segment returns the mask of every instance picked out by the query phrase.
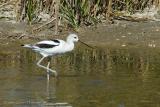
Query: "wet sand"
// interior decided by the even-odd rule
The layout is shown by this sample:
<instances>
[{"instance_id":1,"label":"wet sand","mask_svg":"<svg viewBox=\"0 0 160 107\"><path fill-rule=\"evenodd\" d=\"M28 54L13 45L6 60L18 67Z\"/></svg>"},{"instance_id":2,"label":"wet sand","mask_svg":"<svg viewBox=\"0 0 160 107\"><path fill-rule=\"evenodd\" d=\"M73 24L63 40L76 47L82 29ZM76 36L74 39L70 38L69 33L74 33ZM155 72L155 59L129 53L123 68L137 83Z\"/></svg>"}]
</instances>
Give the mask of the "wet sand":
<instances>
[{"instance_id":1,"label":"wet sand","mask_svg":"<svg viewBox=\"0 0 160 107\"><path fill-rule=\"evenodd\" d=\"M135 22L130 22L120 21L122 22L117 21L116 24L100 24L95 27L88 27L80 28L78 32L78 34L80 37L80 39L89 44L92 45L100 47L102 46L113 47L132 47L130 48L139 47L160 47L160 34L159 36L160 30L160 22L143 22L139 23ZM42 39L53 38L62 38L64 39L67 34L73 31L64 31L60 32L60 35L54 35L54 30L55 29L46 27L39 32L32 34L29 26L23 23L19 24L14 24L7 22L2 22L1 20L0 25L0 44L6 45L10 45L10 43L17 42L17 41L21 43L26 42L38 41L37 37L38 38ZM35 25L34 27L31 28L35 28ZM26 36L21 36L24 35Z\"/></svg>"}]
</instances>

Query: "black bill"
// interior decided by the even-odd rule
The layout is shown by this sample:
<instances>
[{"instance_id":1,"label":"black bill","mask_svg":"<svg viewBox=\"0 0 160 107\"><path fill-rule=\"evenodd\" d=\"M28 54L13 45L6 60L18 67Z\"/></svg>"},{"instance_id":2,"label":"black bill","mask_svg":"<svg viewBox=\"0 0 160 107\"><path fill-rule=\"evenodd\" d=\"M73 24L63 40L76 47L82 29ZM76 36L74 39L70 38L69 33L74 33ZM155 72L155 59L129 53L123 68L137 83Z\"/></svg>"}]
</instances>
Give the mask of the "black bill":
<instances>
[{"instance_id":1,"label":"black bill","mask_svg":"<svg viewBox=\"0 0 160 107\"><path fill-rule=\"evenodd\" d=\"M79 41L79 42L87 46L88 47L93 49L94 48L85 43L80 40Z\"/></svg>"}]
</instances>

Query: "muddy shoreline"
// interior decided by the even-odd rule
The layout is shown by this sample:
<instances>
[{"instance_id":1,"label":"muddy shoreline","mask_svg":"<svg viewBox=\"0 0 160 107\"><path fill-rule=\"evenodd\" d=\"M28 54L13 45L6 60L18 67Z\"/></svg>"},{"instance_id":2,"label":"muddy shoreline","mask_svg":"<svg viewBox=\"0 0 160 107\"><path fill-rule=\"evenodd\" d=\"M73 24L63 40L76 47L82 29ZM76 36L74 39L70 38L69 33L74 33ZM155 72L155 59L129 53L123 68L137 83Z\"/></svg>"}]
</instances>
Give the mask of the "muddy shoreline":
<instances>
[{"instance_id":1,"label":"muddy shoreline","mask_svg":"<svg viewBox=\"0 0 160 107\"><path fill-rule=\"evenodd\" d=\"M160 34L159 36L160 30L160 22L155 22L157 21L151 22L152 21L137 23L138 22L118 21L117 20L116 24L100 24L96 26L88 27L84 27L79 29L78 34L80 37L80 39L89 44L95 46L104 47L132 47L130 48L137 47L151 47L153 48L160 47ZM13 43L19 44L37 41L42 39L59 38L65 39L65 38L69 32L70 34L72 31L65 29L65 30L61 28L59 29L63 31L58 35L54 35L54 29L49 26L46 27L42 29L42 30L35 33L31 32L31 29L35 28L38 25L34 25L31 27L24 23L14 23L0 21L0 42L1 46L4 45L10 45Z\"/></svg>"}]
</instances>

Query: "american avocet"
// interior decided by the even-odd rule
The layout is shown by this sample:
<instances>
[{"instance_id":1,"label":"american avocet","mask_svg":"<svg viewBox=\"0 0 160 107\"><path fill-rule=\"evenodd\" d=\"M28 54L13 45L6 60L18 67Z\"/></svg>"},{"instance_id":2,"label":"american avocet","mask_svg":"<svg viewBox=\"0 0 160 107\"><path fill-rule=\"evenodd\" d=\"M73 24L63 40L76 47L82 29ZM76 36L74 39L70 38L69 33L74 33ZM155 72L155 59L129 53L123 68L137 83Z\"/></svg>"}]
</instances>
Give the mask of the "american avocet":
<instances>
[{"instance_id":1,"label":"american avocet","mask_svg":"<svg viewBox=\"0 0 160 107\"><path fill-rule=\"evenodd\" d=\"M74 43L79 41L84 44L88 46L88 45L83 42L79 40L78 36L75 34L69 34L66 41L61 40L59 39L51 40L47 40L41 41L37 43L32 45L33 44L26 44L22 45L23 47L32 49L34 51L41 54L43 56L37 63L38 66L47 70L47 72L49 71L54 73L55 75L56 76L57 76L57 72L56 71L49 68L50 62L49 60L48 64L47 67L46 67L42 65L41 66L41 62L42 62L44 58L48 57L53 56L64 53L71 51L74 49Z\"/></svg>"}]
</instances>

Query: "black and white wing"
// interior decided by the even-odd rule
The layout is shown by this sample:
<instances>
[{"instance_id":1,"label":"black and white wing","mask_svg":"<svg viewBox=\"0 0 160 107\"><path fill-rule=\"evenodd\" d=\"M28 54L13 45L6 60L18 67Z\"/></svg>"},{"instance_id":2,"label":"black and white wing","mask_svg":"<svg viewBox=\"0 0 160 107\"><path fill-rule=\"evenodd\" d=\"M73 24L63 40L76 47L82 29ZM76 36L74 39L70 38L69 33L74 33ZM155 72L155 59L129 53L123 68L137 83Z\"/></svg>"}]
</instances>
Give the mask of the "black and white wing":
<instances>
[{"instance_id":1,"label":"black and white wing","mask_svg":"<svg viewBox=\"0 0 160 107\"><path fill-rule=\"evenodd\" d=\"M45 41L41 41L35 44L34 46L35 46L39 48L52 48L60 45L60 41L58 40L43 40Z\"/></svg>"}]
</instances>

